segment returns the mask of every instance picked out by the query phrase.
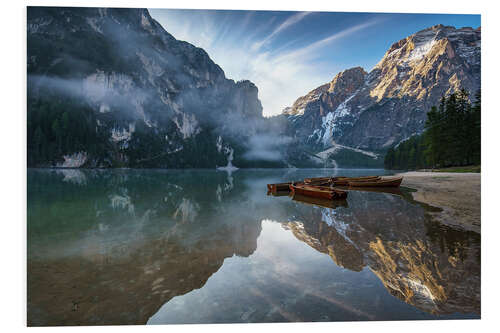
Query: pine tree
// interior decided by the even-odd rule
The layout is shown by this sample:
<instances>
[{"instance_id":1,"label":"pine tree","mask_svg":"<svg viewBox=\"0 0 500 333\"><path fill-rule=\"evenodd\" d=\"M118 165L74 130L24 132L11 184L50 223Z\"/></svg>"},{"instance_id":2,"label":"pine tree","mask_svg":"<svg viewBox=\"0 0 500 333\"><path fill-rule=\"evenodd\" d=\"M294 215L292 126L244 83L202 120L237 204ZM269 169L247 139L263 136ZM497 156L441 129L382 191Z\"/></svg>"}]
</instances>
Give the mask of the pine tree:
<instances>
[{"instance_id":1,"label":"pine tree","mask_svg":"<svg viewBox=\"0 0 500 333\"><path fill-rule=\"evenodd\" d=\"M481 134L480 130L481 124L481 94L479 90L475 95L475 102L471 104L469 94L465 89L441 99L437 107L433 106L427 115L424 131L421 135L411 138L395 147L388 150L384 164L387 168L412 169L426 167L436 168L437 167L458 166L474 164L480 164Z\"/></svg>"},{"instance_id":2,"label":"pine tree","mask_svg":"<svg viewBox=\"0 0 500 333\"><path fill-rule=\"evenodd\" d=\"M470 157L473 164L481 164L481 90L478 90L475 96L475 100L474 104L471 108L471 140Z\"/></svg>"},{"instance_id":3,"label":"pine tree","mask_svg":"<svg viewBox=\"0 0 500 333\"><path fill-rule=\"evenodd\" d=\"M44 143L45 145L45 137L43 132L39 125L37 127L33 136L34 156L34 160L37 161L42 160L45 158L43 148Z\"/></svg>"},{"instance_id":4,"label":"pine tree","mask_svg":"<svg viewBox=\"0 0 500 333\"><path fill-rule=\"evenodd\" d=\"M394 157L394 150L391 146L387 152L384 161L384 167L387 169L394 169L395 164Z\"/></svg>"}]
</instances>

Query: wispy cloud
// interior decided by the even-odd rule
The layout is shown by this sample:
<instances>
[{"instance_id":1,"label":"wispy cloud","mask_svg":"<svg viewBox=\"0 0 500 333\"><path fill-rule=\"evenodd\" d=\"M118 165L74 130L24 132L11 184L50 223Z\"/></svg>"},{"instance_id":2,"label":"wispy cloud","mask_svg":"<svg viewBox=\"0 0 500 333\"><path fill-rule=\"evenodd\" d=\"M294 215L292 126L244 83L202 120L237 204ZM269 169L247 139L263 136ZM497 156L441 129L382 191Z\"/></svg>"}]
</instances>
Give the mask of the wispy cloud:
<instances>
[{"instance_id":1,"label":"wispy cloud","mask_svg":"<svg viewBox=\"0 0 500 333\"><path fill-rule=\"evenodd\" d=\"M256 50L260 49L263 45L269 42L272 38L288 28L298 23L311 14L313 13L311 12L300 12L293 15L288 18L272 31L267 37L260 41L255 42L252 46L252 50L256 51Z\"/></svg>"},{"instance_id":2,"label":"wispy cloud","mask_svg":"<svg viewBox=\"0 0 500 333\"><path fill-rule=\"evenodd\" d=\"M283 58L291 58L304 57L308 55L314 54L317 50L329 45L336 41L349 36L359 31L367 28L381 22L381 19L374 19L367 22L350 27L341 31L335 33L323 39L314 42L302 48L294 50L283 55Z\"/></svg>"},{"instance_id":3,"label":"wispy cloud","mask_svg":"<svg viewBox=\"0 0 500 333\"><path fill-rule=\"evenodd\" d=\"M204 11L193 11L183 17L170 10L152 11L152 15L176 38L187 41L206 50L214 62L220 65L228 77L236 80L249 79L257 85L265 116L280 114L285 107L290 105L299 97L320 85L329 81L340 71L345 69L343 64L327 63L322 58L336 42L382 22L377 18L336 31L324 38L316 40L298 48L293 48L294 45L300 45L310 37L298 36L280 44L275 41L277 35L298 24L311 14L310 12L300 12L291 16L273 29L275 25L272 17L263 24L255 24L254 17L262 14L258 12L250 12L237 23L228 16L216 17ZM263 40L264 31L272 31ZM264 43L268 43L267 47L263 48ZM195 15L202 15L202 19Z\"/></svg>"}]
</instances>

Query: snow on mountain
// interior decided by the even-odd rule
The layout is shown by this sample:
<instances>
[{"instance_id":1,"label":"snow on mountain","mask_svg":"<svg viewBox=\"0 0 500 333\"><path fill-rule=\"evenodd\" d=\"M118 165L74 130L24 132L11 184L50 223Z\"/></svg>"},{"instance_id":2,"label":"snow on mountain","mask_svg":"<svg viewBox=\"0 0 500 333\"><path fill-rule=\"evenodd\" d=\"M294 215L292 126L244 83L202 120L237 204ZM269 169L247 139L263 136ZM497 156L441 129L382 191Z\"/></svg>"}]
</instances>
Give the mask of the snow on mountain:
<instances>
[{"instance_id":1,"label":"snow on mountain","mask_svg":"<svg viewBox=\"0 0 500 333\"><path fill-rule=\"evenodd\" d=\"M480 72L481 34L480 29L464 28L458 29L449 26L437 25L418 32L393 44L375 67L368 73L358 67L346 70L336 75L332 82L325 84L298 98L294 104L283 112L288 119L295 137L299 142L320 151L337 144L357 149L368 150L378 150L385 149L423 130L427 113L433 105L437 105L442 96L463 88L474 94L480 88L481 76Z\"/></svg>"}]
</instances>

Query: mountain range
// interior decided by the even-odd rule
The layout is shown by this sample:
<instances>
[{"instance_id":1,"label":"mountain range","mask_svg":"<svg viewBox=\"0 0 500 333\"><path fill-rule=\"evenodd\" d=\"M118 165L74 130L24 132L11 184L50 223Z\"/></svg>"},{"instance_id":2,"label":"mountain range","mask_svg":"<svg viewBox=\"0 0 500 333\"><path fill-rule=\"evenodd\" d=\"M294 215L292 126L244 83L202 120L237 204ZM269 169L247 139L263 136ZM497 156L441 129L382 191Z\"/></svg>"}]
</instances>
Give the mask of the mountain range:
<instances>
[{"instance_id":1,"label":"mountain range","mask_svg":"<svg viewBox=\"0 0 500 333\"><path fill-rule=\"evenodd\" d=\"M360 67L348 69L336 75L333 80L299 98L279 116L264 119L256 85L246 80L236 82L226 77L221 67L214 63L203 49L176 39L151 17L146 9L29 7L27 19L27 52L28 166L45 167L160 167L164 168L269 167L344 165L381 165L384 151L423 130L427 112L445 94L463 88L473 93L480 88L480 29L434 26L393 44L382 59L369 73Z\"/></svg>"},{"instance_id":2,"label":"mountain range","mask_svg":"<svg viewBox=\"0 0 500 333\"><path fill-rule=\"evenodd\" d=\"M481 76L481 30L466 27L459 29L449 26L437 25L416 33L393 44L374 68L369 73L360 67L351 68L337 74L332 81L318 87L296 100L294 104L283 111L292 125L294 137L300 142L326 157L335 155L342 150L358 151L373 157L404 140L423 131L427 113L432 106L439 104L441 97L464 88L473 96L480 88Z\"/></svg>"}]
</instances>

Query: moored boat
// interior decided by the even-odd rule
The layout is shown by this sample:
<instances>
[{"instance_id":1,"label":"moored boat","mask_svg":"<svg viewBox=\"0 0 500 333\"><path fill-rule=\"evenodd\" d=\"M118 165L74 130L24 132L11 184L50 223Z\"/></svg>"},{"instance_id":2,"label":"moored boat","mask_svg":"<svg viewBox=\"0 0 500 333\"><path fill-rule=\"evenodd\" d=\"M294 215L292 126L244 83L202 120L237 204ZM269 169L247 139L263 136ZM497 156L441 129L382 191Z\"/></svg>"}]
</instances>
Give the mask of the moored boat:
<instances>
[{"instance_id":1,"label":"moored boat","mask_svg":"<svg viewBox=\"0 0 500 333\"><path fill-rule=\"evenodd\" d=\"M349 180L348 185L352 187L399 187L402 181L403 177L385 177L376 180L360 181L350 181Z\"/></svg>"},{"instance_id":2,"label":"moored boat","mask_svg":"<svg viewBox=\"0 0 500 333\"><path fill-rule=\"evenodd\" d=\"M352 181L360 182L373 181L381 179L381 177L379 176L365 176L361 177L334 177L333 180L333 185L338 186L346 186Z\"/></svg>"},{"instance_id":3,"label":"moored boat","mask_svg":"<svg viewBox=\"0 0 500 333\"><path fill-rule=\"evenodd\" d=\"M329 179L319 180L314 180L307 182L304 181L304 184L314 186L328 186L332 185L333 182L331 178L327 178Z\"/></svg>"},{"instance_id":4,"label":"moored boat","mask_svg":"<svg viewBox=\"0 0 500 333\"><path fill-rule=\"evenodd\" d=\"M267 187L270 192L287 191L291 190L290 189L289 187L291 183L292 182L289 182L285 183L281 183L271 184L267 184Z\"/></svg>"},{"instance_id":5,"label":"moored boat","mask_svg":"<svg viewBox=\"0 0 500 333\"><path fill-rule=\"evenodd\" d=\"M376 175L372 175L370 176L366 176L352 177L340 176L336 177L332 177L334 181L335 180L340 180L344 179L355 180L367 180L376 178L380 178L380 176Z\"/></svg>"},{"instance_id":6,"label":"moored boat","mask_svg":"<svg viewBox=\"0 0 500 333\"><path fill-rule=\"evenodd\" d=\"M292 193L296 193L301 195L332 200L333 199L342 199L347 197L347 191L337 190L329 187L323 186L300 185L294 183L290 185L290 189Z\"/></svg>"},{"instance_id":7,"label":"moored boat","mask_svg":"<svg viewBox=\"0 0 500 333\"><path fill-rule=\"evenodd\" d=\"M309 184L315 183L319 183L330 182L332 179L332 177L317 177L313 178L306 178L304 179L304 183Z\"/></svg>"},{"instance_id":8,"label":"moored boat","mask_svg":"<svg viewBox=\"0 0 500 333\"><path fill-rule=\"evenodd\" d=\"M276 191L272 191L268 190L267 195L271 195L276 197L285 196L289 196L290 194L290 190L289 187L286 191L284 190Z\"/></svg>"}]
</instances>

